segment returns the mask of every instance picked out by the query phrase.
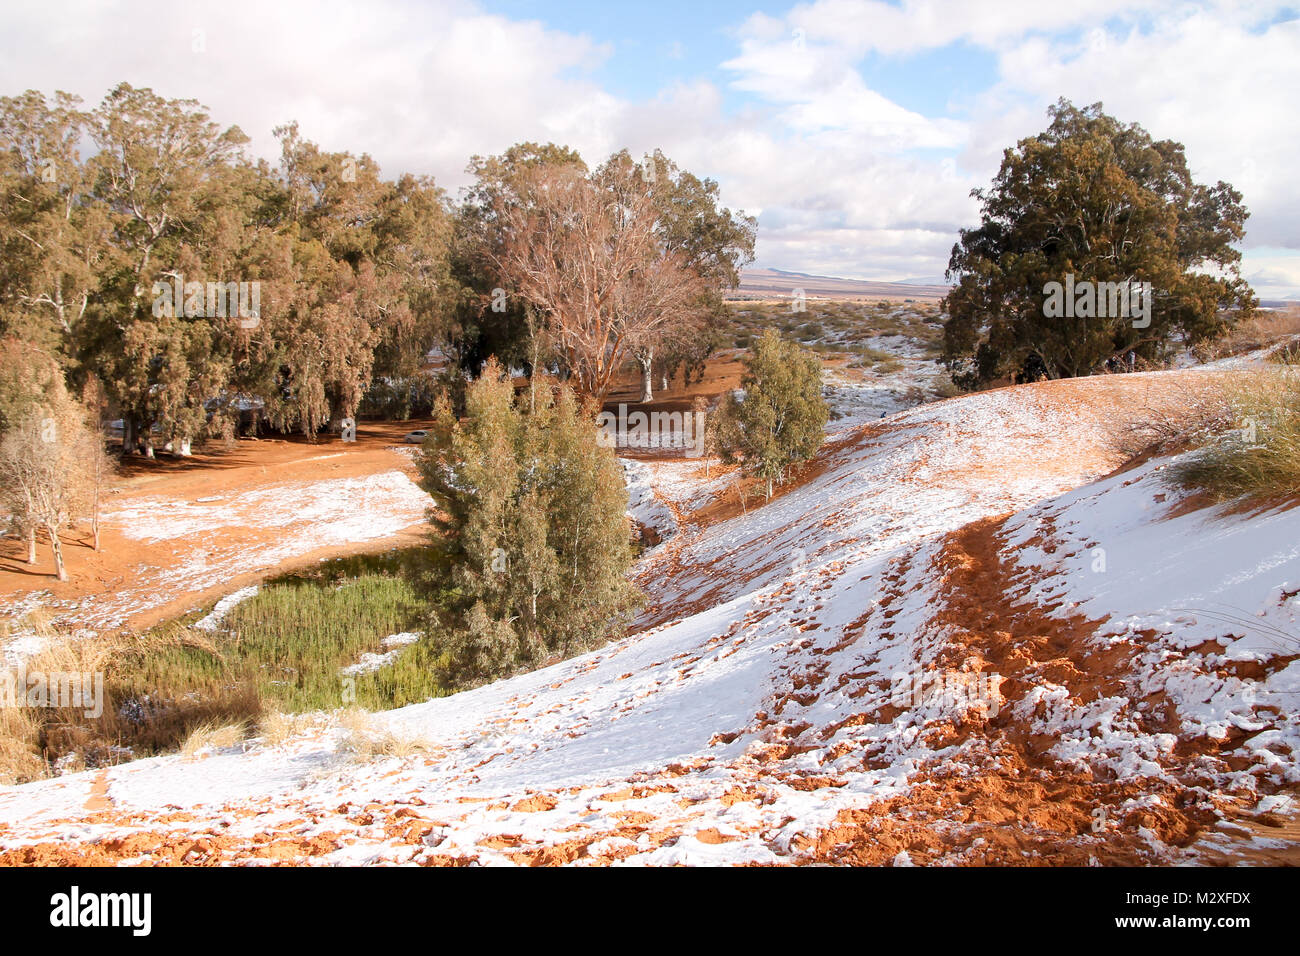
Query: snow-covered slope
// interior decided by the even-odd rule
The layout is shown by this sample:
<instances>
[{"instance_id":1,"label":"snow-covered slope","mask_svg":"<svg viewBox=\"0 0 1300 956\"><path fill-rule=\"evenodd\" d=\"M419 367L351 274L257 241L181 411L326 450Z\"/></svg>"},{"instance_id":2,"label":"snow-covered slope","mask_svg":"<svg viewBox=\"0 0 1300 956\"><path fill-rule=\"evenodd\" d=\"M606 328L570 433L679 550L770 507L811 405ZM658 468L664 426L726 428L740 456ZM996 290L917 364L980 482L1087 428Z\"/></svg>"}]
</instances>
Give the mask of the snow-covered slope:
<instances>
[{"instance_id":1,"label":"snow-covered slope","mask_svg":"<svg viewBox=\"0 0 1300 956\"><path fill-rule=\"evenodd\" d=\"M671 515L678 532L648 554L637 575L652 599L634 635L580 658L477 690L381 715L391 755L360 759L344 745L348 732L326 722L285 742L156 759L0 791L0 862L260 861L467 863L956 862L1127 862L1199 858L1222 816L1241 807L1283 810L1297 782L1296 727L1285 702L1297 679L1283 635L1295 632L1300 512L1239 513L1194 507L1159 484L1159 462L1088 485L1117 464L1105 437L1121 406L1135 414L1164 394L1167 377L1138 375L1007 389L922 407L834 435L800 484L761 508L715 521L703 517L726 481L694 461L657 461L633 468L642 507ZM1246 620L1226 624L1215 608Z\"/></svg>"}]
</instances>

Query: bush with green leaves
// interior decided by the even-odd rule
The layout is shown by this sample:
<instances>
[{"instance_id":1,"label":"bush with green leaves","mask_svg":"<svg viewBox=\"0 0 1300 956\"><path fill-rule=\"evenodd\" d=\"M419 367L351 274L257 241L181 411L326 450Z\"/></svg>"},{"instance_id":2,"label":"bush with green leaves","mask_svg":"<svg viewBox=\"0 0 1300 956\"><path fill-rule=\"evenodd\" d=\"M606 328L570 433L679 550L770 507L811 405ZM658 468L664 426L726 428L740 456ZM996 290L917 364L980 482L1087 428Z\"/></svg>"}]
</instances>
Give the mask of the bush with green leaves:
<instances>
[{"instance_id":1,"label":"bush with green leaves","mask_svg":"<svg viewBox=\"0 0 1300 956\"><path fill-rule=\"evenodd\" d=\"M726 463L741 462L743 472L764 481L768 499L793 464L810 459L821 445L829 412L821 387L821 366L816 356L768 328L756 342L742 378L743 399L730 392L720 402L713 431L714 445Z\"/></svg>"},{"instance_id":2,"label":"bush with green leaves","mask_svg":"<svg viewBox=\"0 0 1300 956\"><path fill-rule=\"evenodd\" d=\"M568 387L538 383L516 401L512 384L493 359L466 391L466 419L461 422L443 402L417 459L422 487L434 498L431 567L427 581L433 617L431 624L445 657L446 680L461 687L537 666L550 658L584 652L617 635L640 597L626 576L633 559L623 472L612 450L599 444L593 409L581 404Z\"/></svg>"}]
</instances>

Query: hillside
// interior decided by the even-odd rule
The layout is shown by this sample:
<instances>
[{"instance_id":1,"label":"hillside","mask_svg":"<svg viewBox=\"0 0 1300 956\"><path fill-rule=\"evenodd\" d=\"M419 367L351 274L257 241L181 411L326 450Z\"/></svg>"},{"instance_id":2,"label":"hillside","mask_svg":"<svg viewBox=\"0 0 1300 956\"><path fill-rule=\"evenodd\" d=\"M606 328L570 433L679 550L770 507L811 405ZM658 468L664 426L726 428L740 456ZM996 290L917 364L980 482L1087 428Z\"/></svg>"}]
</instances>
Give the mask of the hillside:
<instances>
[{"instance_id":1,"label":"hillside","mask_svg":"<svg viewBox=\"0 0 1300 956\"><path fill-rule=\"evenodd\" d=\"M637 567L650 600L632 636L579 658L476 690L375 716L373 725L323 715L280 737L0 789L0 862L601 863L1162 863L1274 857L1292 852L1285 825L1300 775L1296 717L1300 513L1292 507L1245 513L1176 493L1159 480L1167 459L1120 471L1108 437L1124 418L1178 405L1218 373L1194 370L1051 382L950 399L861 424L846 420L795 485L761 508L745 510L729 496L729 476L690 460L648 457L633 465L638 509L667 536Z\"/></svg>"},{"instance_id":2,"label":"hillside","mask_svg":"<svg viewBox=\"0 0 1300 956\"><path fill-rule=\"evenodd\" d=\"M797 289L802 289L805 296L849 300L862 298L925 301L937 301L947 295L948 287L940 283L929 283L925 280L910 280L891 282L839 278L773 269L747 269L742 271L741 283L737 291L737 297L788 297Z\"/></svg>"}]
</instances>

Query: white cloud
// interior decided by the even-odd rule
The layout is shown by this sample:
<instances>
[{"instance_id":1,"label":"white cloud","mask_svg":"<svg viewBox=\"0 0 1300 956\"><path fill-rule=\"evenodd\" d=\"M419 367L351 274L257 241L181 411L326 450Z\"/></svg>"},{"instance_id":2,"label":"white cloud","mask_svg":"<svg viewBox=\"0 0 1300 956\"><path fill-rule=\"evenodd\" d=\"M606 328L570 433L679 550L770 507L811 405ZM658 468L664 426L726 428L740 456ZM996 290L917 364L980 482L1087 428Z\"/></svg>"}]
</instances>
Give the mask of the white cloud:
<instances>
[{"instance_id":1,"label":"white cloud","mask_svg":"<svg viewBox=\"0 0 1300 956\"><path fill-rule=\"evenodd\" d=\"M0 87L10 93L29 88L77 92L93 105L119 80L150 87L162 95L197 98L222 122L239 124L252 138L255 153L272 157L278 152L270 130L286 120L298 119L304 135L327 148L371 152L390 173L405 170L434 173L458 183L470 154L496 151L523 139L583 142L597 134L622 105L584 75L610 53L591 39L482 13L474 4L458 0L424 3L389 0L287 4L235 0L225 3L180 5L154 0L135 4L127 11L104 3L42 4L7 9Z\"/></svg>"},{"instance_id":2,"label":"white cloud","mask_svg":"<svg viewBox=\"0 0 1300 956\"><path fill-rule=\"evenodd\" d=\"M1242 274L1251 284L1259 298L1267 300L1288 298L1300 301L1300 252L1289 255L1279 254L1277 250L1261 250L1258 255L1250 257Z\"/></svg>"},{"instance_id":3,"label":"white cloud","mask_svg":"<svg viewBox=\"0 0 1300 956\"><path fill-rule=\"evenodd\" d=\"M820 210L823 227L838 217L840 229L823 234L819 253L829 261L861 263L855 274L878 275L881 264L896 261L892 235L911 226L922 209L949 238L920 272L940 273L959 227L974 224L976 212L965 191L992 179L1005 148L1046 127L1046 107L1062 95L1081 105L1101 101L1113 116L1140 123L1157 137L1183 142L1194 178L1201 182L1228 181L1241 190L1253 214L1247 228L1245 272L1258 268L1252 248L1266 245L1300 248L1300 198L1291 184L1290 170L1297 145L1292 116L1294 91L1300 88L1300 21L1268 24L1285 5L1278 3L1116 1L1066 5L1017 0L881 3L874 0L823 0L794 7L781 19L757 13L738 32L741 53L724 65L737 73L736 86L768 101L791 136L793 149L828 148L839 174L821 169L800 197L790 197L778 223L799 222L787 209ZM867 88L859 71L863 56L874 53L895 56L941 48L959 41L985 48L997 57L1000 79L990 91L962 91L973 105L967 117L921 117ZM936 156L914 176L880 154L927 147L951 147L958 162ZM806 248L779 230L763 232L763 258L781 266L774 254ZM857 133L858 140L826 138L831 129ZM816 271L814 263L786 260L788 267Z\"/></svg>"},{"instance_id":4,"label":"white cloud","mask_svg":"<svg viewBox=\"0 0 1300 956\"><path fill-rule=\"evenodd\" d=\"M528 139L572 144L593 162L626 145L636 155L659 146L687 169L719 179L725 203L760 215L760 265L881 279L941 273L959 228L974 223L978 210L968 190L989 183L1004 148L1046 126L1045 107L1063 94L1080 104L1102 100L1110 113L1185 144L1194 175L1201 181L1229 180L1242 189L1251 210L1249 244L1300 250L1300 200L1289 179L1296 142L1291 101L1300 84L1300 24L1264 25L1276 6L1110 0L1070 5L1030 0L906 0L901 5L865 0L830 0L794 6L783 17L756 13L736 27L736 53L720 64L730 91L688 74L649 99L629 100L601 88L595 71L614 51L590 37L484 13L472 0L289 3L144 0L127 8L84 0L8 7L0 15L0 92L67 89L94 103L119 80L204 102L219 121L243 126L259 155L275 156L271 127L290 119L326 148L372 153L388 172L433 172L445 187L462 185L467 159ZM872 89L862 70L864 56L906 57L961 42L983 48L996 58L1000 79L990 90L957 89L966 111L927 116ZM1282 274L1248 250L1246 270L1271 279Z\"/></svg>"},{"instance_id":5,"label":"white cloud","mask_svg":"<svg viewBox=\"0 0 1300 956\"><path fill-rule=\"evenodd\" d=\"M871 0L821 0L794 6L781 20L757 13L746 22L742 33L771 42L799 33L807 42L839 47L857 56L870 52L904 54L943 47L960 40L991 48L1017 40L1028 33L1069 29L1098 24L1114 16L1132 16L1148 9L1171 5L1168 0L1092 0L1088 2L1052 3L1041 0L905 0L900 4Z\"/></svg>"},{"instance_id":6,"label":"white cloud","mask_svg":"<svg viewBox=\"0 0 1300 956\"><path fill-rule=\"evenodd\" d=\"M761 20L758 35L742 38L740 55L721 64L735 75L731 86L781 106L777 119L795 130L808 132L830 128L852 129L876 141L879 148L952 148L964 140L964 125L946 118L930 119L897 104L868 87L853 64L859 55L853 51L853 45L817 44L804 37L779 31L773 36L768 28L769 18Z\"/></svg>"},{"instance_id":7,"label":"white cloud","mask_svg":"<svg viewBox=\"0 0 1300 956\"><path fill-rule=\"evenodd\" d=\"M1189 11L1184 9L1159 15L1149 28L1110 33L1100 29L1084 39L1031 40L1005 51L1000 58L1001 82L979 100L966 159L974 166L993 169L1002 146L1043 127L1041 106L1063 95L1079 105L1101 101L1109 113L1126 122L1138 122L1154 136L1183 143L1193 176L1200 182L1228 181L1241 190L1253 215L1248 224L1247 247L1265 245L1300 246L1299 206L1290 171L1297 146L1293 121L1295 90L1300 89L1300 20L1277 24L1263 31L1232 6Z\"/></svg>"}]
</instances>

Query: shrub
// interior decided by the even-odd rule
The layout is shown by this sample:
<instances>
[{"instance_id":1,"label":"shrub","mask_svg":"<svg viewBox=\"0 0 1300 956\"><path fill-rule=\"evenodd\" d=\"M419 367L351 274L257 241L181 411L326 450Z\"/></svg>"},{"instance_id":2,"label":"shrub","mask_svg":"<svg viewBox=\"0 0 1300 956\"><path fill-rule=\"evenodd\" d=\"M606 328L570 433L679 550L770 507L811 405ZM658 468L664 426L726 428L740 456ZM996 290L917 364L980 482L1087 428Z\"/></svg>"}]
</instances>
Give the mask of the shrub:
<instances>
[{"instance_id":1,"label":"shrub","mask_svg":"<svg viewBox=\"0 0 1300 956\"><path fill-rule=\"evenodd\" d=\"M566 656L592 649L620 630L639 597L625 575L633 560L623 472L612 450L601 446L593 409L581 405L567 387L548 388L544 382L516 402L511 383L501 377L499 365L490 360L481 377L469 386L466 398L467 420L461 424L445 404L439 406L427 442L416 459L422 486L433 498L430 572L432 628L447 656L441 665L449 682L477 683L537 665L553 655Z\"/></svg>"},{"instance_id":2,"label":"shrub","mask_svg":"<svg viewBox=\"0 0 1300 956\"><path fill-rule=\"evenodd\" d=\"M730 392L720 403L713 435L714 445L728 465L740 459L743 471L764 481L769 500L775 484L782 482L789 466L812 457L820 446L829 410L821 389L821 365L815 356L770 329L764 332L746 363L746 372L742 379L743 401Z\"/></svg>"},{"instance_id":3,"label":"shrub","mask_svg":"<svg viewBox=\"0 0 1300 956\"><path fill-rule=\"evenodd\" d=\"M1219 429L1208 443L1171 468L1171 479L1181 486L1205 490L1220 500L1239 497L1267 498L1300 496L1300 376L1290 371L1267 371L1252 375L1247 383L1234 387L1227 399L1232 427Z\"/></svg>"},{"instance_id":4,"label":"shrub","mask_svg":"<svg viewBox=\"0 0 1300 956\"><path fill-rule=\"evenodd\" d=\"M954 383L950 375L946 374L936 377L932 386L932 391L936 398L942 399L951 398L963 394L962 389Z\"/></svg>"},{"instance_id":5,"label":"shrub","mask_svg":"<svg viewBox=\"0 0 1300 956\"><path fill-rule=\"evenodd\" d=\"M855 352L859 358L853 365L860 367L890 360L894 358L893 354L887 351L867 345L857 346Z\"/></svg>"},{"instance_id":6,"label":"shrub","mask_svg":"<svg viewBox=\"0 0 1300 956\"><path fill-rule=\"evenodd\" d=\"M386 728L365 711L357 708L351 708L339 714L339 724L343 732L338 748L356 762L364 762L380 757L393 757L401 759L432 751L433 747L424 737L414 734L400 734Z\"/></svg>"}]
</instances>

